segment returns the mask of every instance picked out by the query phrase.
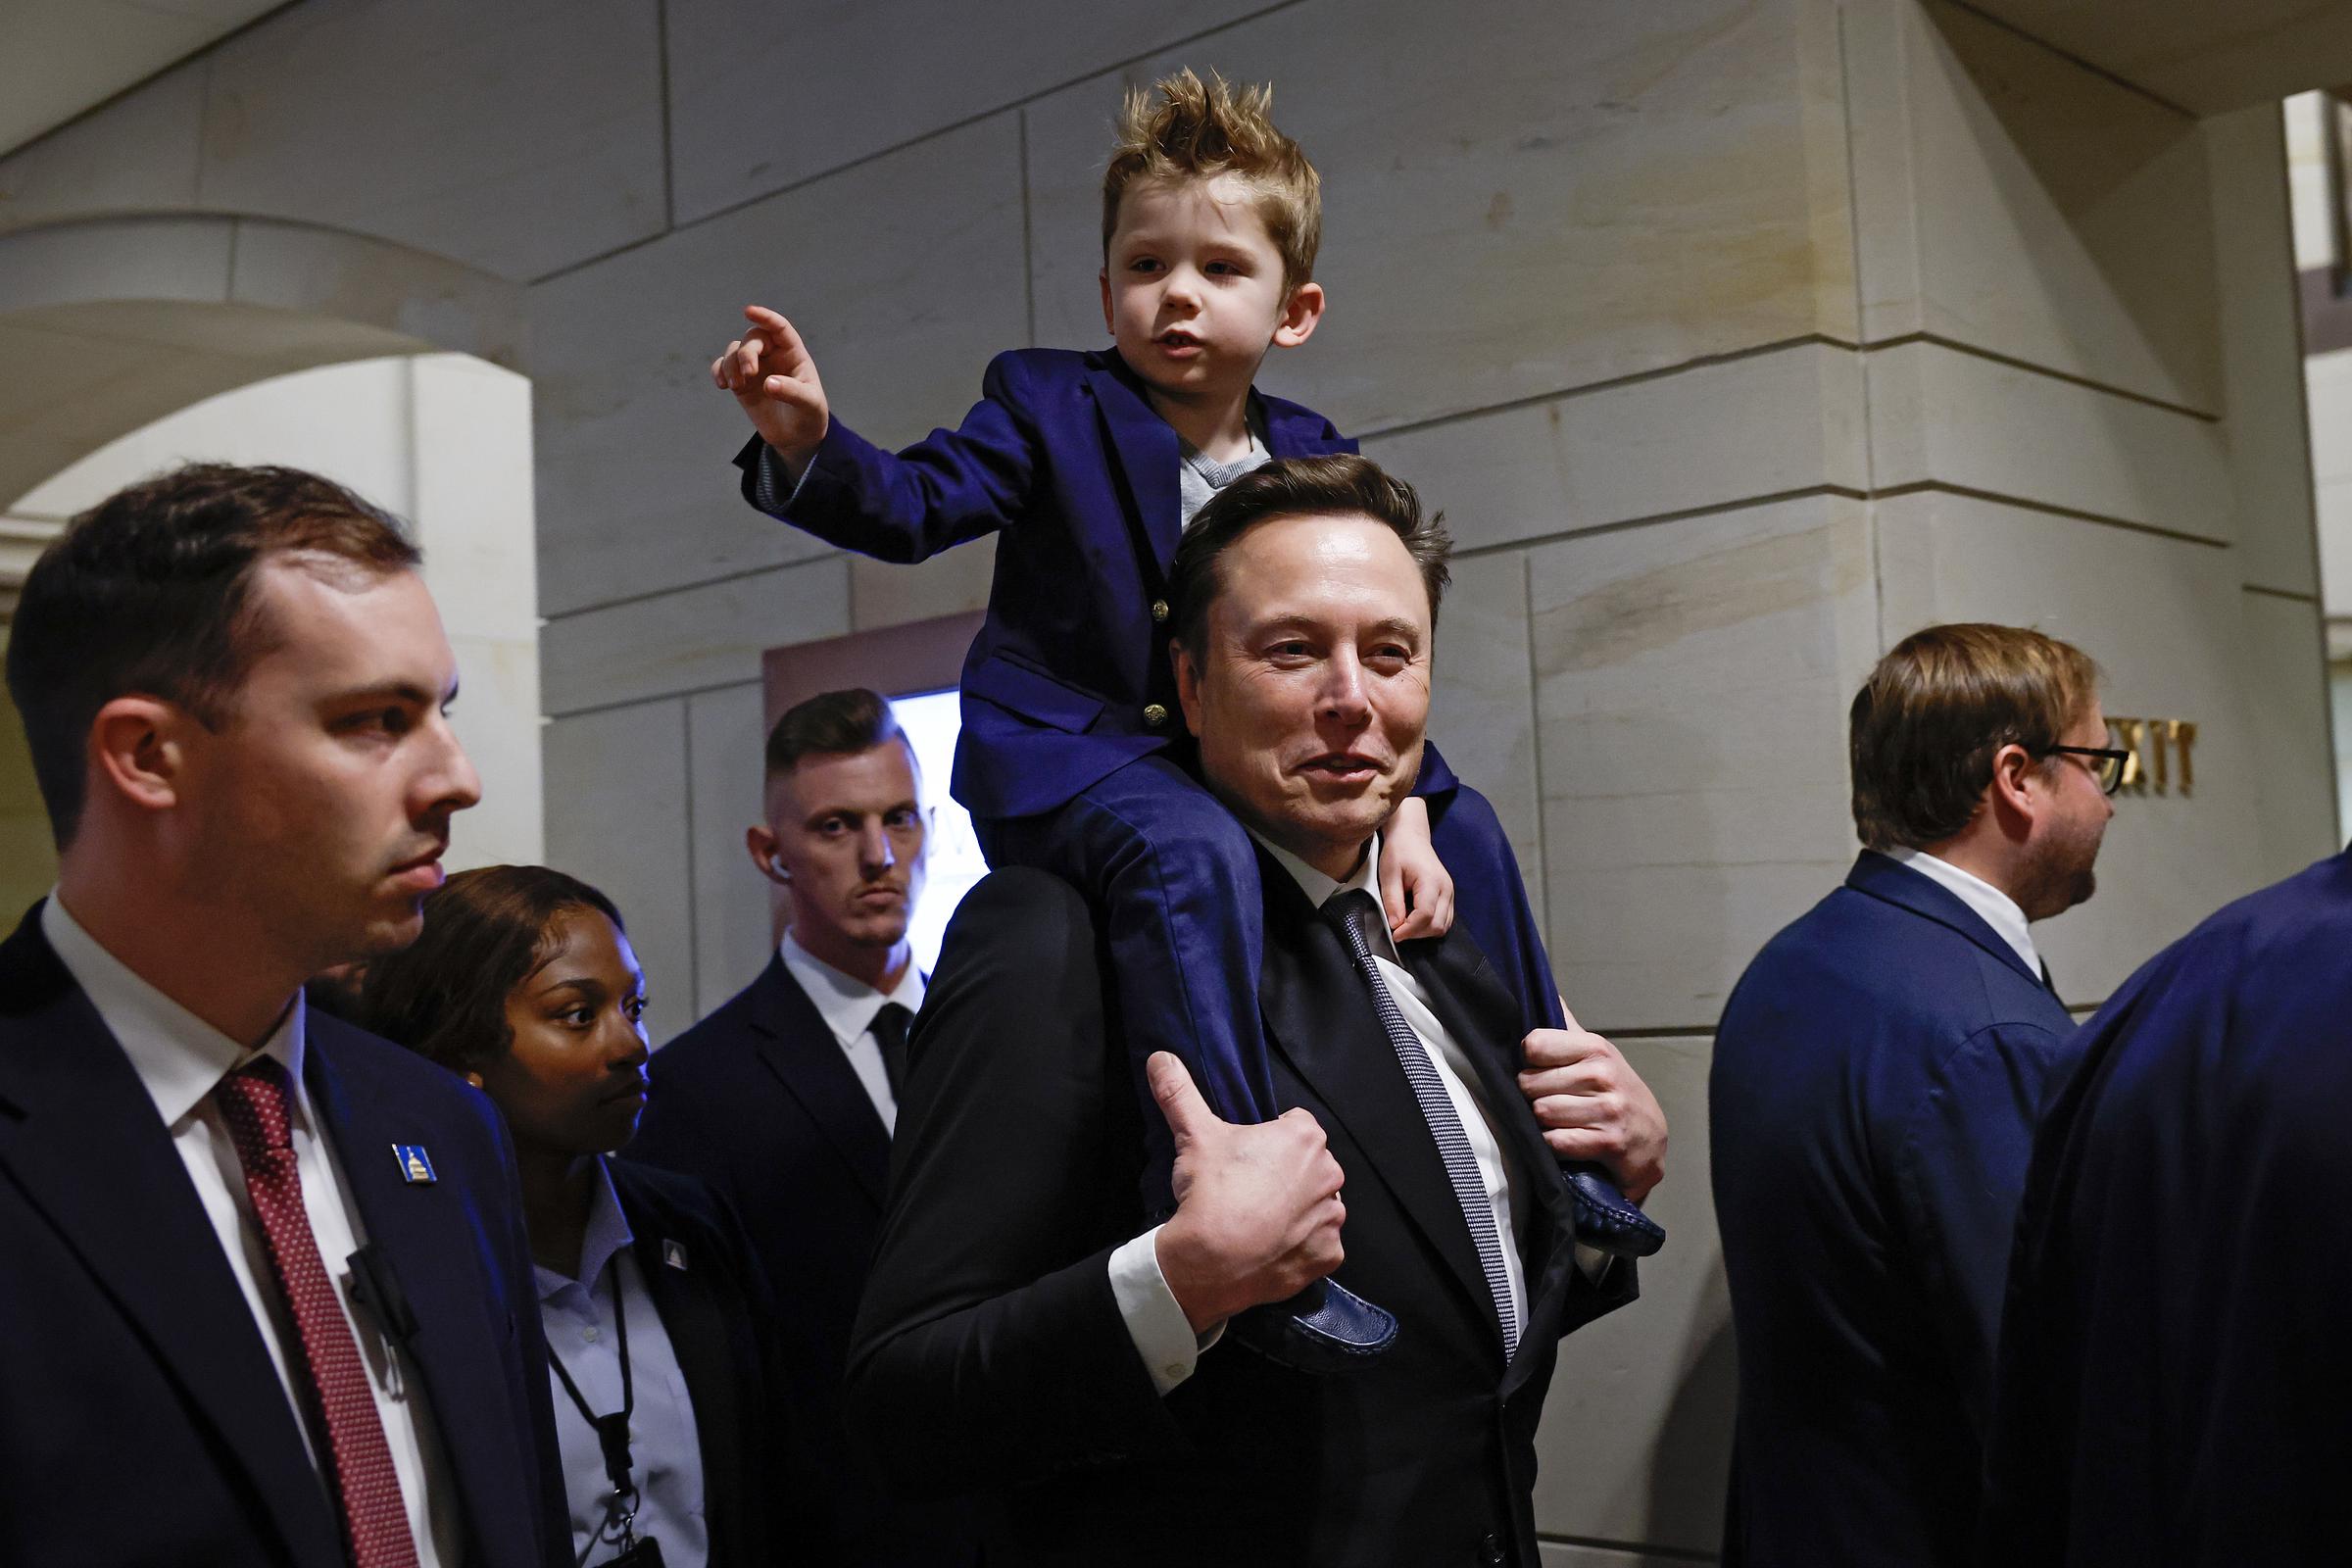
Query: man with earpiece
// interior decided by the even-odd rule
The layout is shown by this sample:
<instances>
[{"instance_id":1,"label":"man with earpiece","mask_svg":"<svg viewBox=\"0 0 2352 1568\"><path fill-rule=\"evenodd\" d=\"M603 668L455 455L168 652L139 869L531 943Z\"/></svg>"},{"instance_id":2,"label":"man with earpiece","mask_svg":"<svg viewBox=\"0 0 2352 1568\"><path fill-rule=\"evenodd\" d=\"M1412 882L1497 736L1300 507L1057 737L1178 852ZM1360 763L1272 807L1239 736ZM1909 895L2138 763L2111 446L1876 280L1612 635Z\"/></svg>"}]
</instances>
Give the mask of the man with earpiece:
<instances>
[{"instance_id":1,"label":"man with earpiece","mask_svg":"<svg viewBox=\"0 0 2352 1568\"><path fill-rule=\"evenodd\" d=\"M924 882L926 827L912 750L881 696L856 689L821 694L786 711L769 735L765 757L764 820L745 832L751 864L789 896L790 927L757 980L651 1058L652 1099L628 1156L696 1175L715 1187L737 1212L772 1285L789 1337L778 1357L792 1416L816 1468L777 1483L811 1494L790 1498L784 1518L827 1521L834 1550L820 1559L858 1568L953 1568L977 1561L970 1531L953 1510L884 1501L878 1478L860 1471L842 1440L838 1402L853 1323L883 1214L892 1136L906 1063L907 1030L925 990L906 934Z\"/></svg>"}]
</instances>

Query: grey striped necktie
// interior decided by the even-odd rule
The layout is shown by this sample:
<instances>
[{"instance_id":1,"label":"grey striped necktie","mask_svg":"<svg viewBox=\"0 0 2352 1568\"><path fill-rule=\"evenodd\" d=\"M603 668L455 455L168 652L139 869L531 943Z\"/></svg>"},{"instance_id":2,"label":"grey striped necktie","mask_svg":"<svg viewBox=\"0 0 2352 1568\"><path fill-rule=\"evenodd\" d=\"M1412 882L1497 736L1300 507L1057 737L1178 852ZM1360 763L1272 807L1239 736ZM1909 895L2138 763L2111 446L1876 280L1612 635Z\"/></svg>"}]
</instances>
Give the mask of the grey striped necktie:
<instances>
[{"instance_id":1,"label":"grey striped necktie","mask_svg":"<svg viewBox=\"0 0 2352 1568\"><path fill-rule=\"evenodd\" d=\"M1462 1123L1426 1047L1404 1019L1373 958L1372 932L1386 933L1379 905L1367 890L1341 891L1323 906L1344 934L1378 1015L1409 1082L1437 1147L1479 1257L1501 1326L1506 1362L1516 1351L1520 1328L1511 1296L1498 1225L1479 1164Z\"/></svg>"}]
</instances>

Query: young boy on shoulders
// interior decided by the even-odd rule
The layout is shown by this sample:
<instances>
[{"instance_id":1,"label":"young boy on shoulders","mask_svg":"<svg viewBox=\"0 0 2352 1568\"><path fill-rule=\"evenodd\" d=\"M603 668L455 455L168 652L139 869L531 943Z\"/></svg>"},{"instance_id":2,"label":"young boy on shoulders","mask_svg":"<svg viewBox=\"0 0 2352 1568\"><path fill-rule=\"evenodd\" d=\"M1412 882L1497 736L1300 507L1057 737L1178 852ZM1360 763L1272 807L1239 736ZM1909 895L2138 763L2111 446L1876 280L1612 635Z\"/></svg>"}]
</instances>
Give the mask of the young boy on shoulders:
<instances>
[{"instance_id":1,"label":"young boy on shoulders","mask_svg":"<svg viewBox=\"0 0 2352 1568\"><path fill-rule=\"evenodd\" d=\"M1302 152L1269 121L1267 88L1238 90L1186 71L1127 99L1103 185L1102 308L1115 347L1102 351L1012 350L994 359L965 422L892 455L834 419L812 358L790 320L765 307L747 308L750 330L712 363L713 379L742 405L758 432L737 457L747 501L839 547L905 564L991 532L1001 534L988 615L964 664L954 793L971 811L990 861L1047 868L1079 886L1102 914L1113 955L1123 1040L1148 1104L1141 1064L1158 1049L1183 1058L1211 1105L1229 1121L1263 1121L1277 1114L1255 995L1262 939L1255 851L1247 833L1169 752L1182 731L1168 648L1167 571L1179 537L1200 507L1233 479L1274 459L1356 450L1320 415L1253 389L1265 354L1306 342L1325 305L1312 271L1320 237L1319 179ZM1417 791L1384 832L1382 898L1398 940L1442 934L1456 908L1521 1004L1527 1029L1557 1024L1556 994L1515 861L1490 806L1455 779L1432 746ZM1349 1364L1393 1336L1394 1320L1329 1282L1307 1298L1235 1327L1253 1347L1310 1371ZM1147 1202L1166 1209L1172 1149L1153 1109ZM1619 1198L1617 1224L1647 1225Z\"/></svg>"}]
</instances>

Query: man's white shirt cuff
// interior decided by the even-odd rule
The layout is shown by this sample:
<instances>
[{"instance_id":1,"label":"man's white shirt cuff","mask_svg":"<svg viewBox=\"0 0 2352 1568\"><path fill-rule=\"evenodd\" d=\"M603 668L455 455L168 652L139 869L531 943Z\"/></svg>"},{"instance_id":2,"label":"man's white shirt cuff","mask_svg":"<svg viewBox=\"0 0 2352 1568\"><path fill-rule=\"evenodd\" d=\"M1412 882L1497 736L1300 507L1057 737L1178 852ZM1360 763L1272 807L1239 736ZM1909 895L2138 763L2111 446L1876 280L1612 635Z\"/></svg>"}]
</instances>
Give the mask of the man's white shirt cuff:
<instances>
[{"instance_id":1,"label":"man's white shirt cuff","mask_svg":"<svg viewBox=\"0 0 2352 1568\"><path fill-rule=\"evenodd\" d=\"M1200 1353L1215 1344L1224 1331L1222 1323L1197 1337L1166 1281L1155 1254L1158 1226L1116 1248L1108 1261L1109 1280L1118 1310L1157 1394L1164 1396L1195 1373Z\"/></svg>"}]
</instances>

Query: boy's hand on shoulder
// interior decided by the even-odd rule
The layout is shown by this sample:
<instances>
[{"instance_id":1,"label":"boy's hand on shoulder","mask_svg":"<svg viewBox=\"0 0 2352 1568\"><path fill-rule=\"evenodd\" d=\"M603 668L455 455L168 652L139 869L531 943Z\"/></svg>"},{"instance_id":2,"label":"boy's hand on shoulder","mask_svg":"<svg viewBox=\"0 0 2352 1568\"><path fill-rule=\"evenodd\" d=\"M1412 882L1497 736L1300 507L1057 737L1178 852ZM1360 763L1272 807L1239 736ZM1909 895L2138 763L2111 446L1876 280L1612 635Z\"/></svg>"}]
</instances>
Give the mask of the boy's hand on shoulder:
<instances>
[{"instance_id":1,"label":"boy's hand on shoulder","mask_svg":"<svg viewBox=\"0 0 2352 1568\"><path fill-rule=\"evenodd\" d=\"M1443 936L1454 921L1454 881L1435 853L1425 801L1412 796L1398 806L1384 832L1380 869L1380 895L1393 939L1399 942Z\"/></svg>"},{"instance_id":2,"label":"boy's hand on shoulder","mask_svg":"<svg viewBox=\"0 0 2352 1568\"><path fill-rule=\"evenodd\" d=\"M744 313L750 325L745 336L732 341L710 367L714 384L732 393L763 440L784 459L791 476L796 481L813 456L829 425L829 407L814 362L793 324L778 313L760 306L747 306Z\"/></svg>"}]
</instances>

